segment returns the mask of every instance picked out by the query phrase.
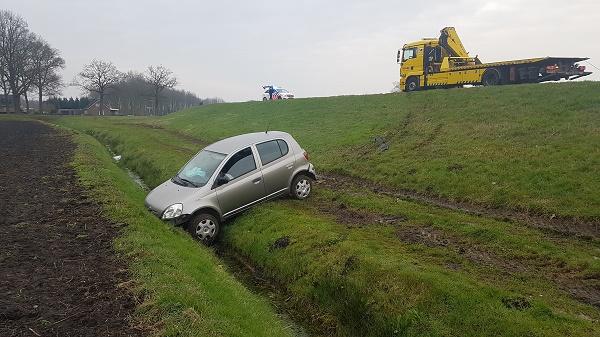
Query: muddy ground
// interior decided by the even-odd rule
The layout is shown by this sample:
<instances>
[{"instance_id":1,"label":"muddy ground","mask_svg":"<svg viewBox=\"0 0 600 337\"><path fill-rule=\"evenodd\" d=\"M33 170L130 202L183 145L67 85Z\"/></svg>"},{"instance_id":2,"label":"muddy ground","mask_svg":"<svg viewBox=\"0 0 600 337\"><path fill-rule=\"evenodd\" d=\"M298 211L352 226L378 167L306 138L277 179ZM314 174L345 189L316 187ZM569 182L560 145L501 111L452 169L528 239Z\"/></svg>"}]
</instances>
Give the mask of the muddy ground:
<instances>
[{"instance_id":1,"label":"muddy ground","mask_svg":"<svg viewBox=\"0 0 600 337\"><path fill-rule=\"evenodd\" d=\"M125 265L116 255L112 243L121 226L101 217L100 207L85 196L84 190L78 185L76 174L69 166L75 147L70 138L43 124L31 121L0 121L0 248L0 336L140 336L145 332L130 319L137 301L125 287L118 286L129 280Z\"/></svg>"},{"instance_id":2,"label":"muddy ground","mask_svg":"<svg viewBox=\"0 0 600 337\"><path fill-rule=\"evenodd\" d=\"M542 230L549 234L557 234L561 236L574 236L581 239L592 240L600 237L600 219L585 219L533 213L533 212L502 208L495 208L480 204L450 200L446 198L410 190L391 187L346 175L333 173L326 173L319 177L319 185L335 190L353 188L367 189L374 193L386 196L419 202L425 204L491 218L499 220L519 223Z\"/></svg>"}]
</instances>

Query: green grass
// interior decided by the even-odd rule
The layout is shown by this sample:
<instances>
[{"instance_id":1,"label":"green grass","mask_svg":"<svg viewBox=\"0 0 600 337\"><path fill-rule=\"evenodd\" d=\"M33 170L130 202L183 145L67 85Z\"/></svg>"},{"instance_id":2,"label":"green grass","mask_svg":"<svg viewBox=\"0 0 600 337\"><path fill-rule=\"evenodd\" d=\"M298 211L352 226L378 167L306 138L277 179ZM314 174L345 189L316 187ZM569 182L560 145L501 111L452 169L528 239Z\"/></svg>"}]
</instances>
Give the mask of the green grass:
<instances>
[{"instance_id":1,"label":"green grass","mask_svg":"<svg viewBox=\"0 0 600 337\"><path fill-rule=\"evenodd\" d=\"M289 131L308 150L320 170L344 172L369 180L457 200L464 200L488 205L575 217L594 218L600 216L600 180L596 178L600 165L600 83L581 82L567 84L531 85L431 91L421 93L300 99L291 101L221 104L191 109L160 118L136 118L96 119L66 118L60 122L81 129L102 130L108 125L126 132L129 124L143 123L163 127L192 136L209 143L228 136L267 129ZM390 147L388 151L379 152L372 139L379 136L385 137ZM160 140L147 143L149 152L152 146L162 146ZM157 132L156 128L143 130L147 136Z\"/></svg>"},{"instance_id":2,"label":"green grass","mask_svg":"<svg viewBox=\"0 0 600 337\"><path fill-rule=\"evenodd\" d=\"M261 267L291 294L291 300L301 306L309 302L330 316L342 335L509 336L589 336L598 334L599 310L571 298L568 289L572 280L597 288L600 244L596 241L554 236L519 224L502 222L351 189L340 191L320 189L308 202L280 201L268 203L242 216L225 227L223 240ZM597 83L564 84L436 91L406 95L353 96L266 103L226 104L195 109L160 118L60 118L54 122L90 133L122 155L125 164L139 173L151 187L171 177L187 159L201 147L190 135L206 143L233 134L264 129L263 124L290 132L309 150L318 169L345 172L381 183L501 207L518 208L577 217L599 217L598 160L600 96L594 94L600 87ZM342 202L353 211L405 216L408 220L396 225L366 224L365 228L349 228L319 210L318 206ZM433 247L401 240L396 232L409 228L432 228L451 239L452 245ZM390 141L390 150L379 154L369 138L383 134ZM532 306L521 311L505 306L505 300L522 297ZM282 250L270 250L271 243L286 235L294 243ZM473 259L469 249L483 256ZM462 253L456 246L468 248Z\"/></svg>"},{"instance_id":3,"label":"green grass","mask_svg":"<svg viewBox=\"0 0 600 337\"><path fill-rule=\"evenodd\" d=\"M523 209L552 214L583 217L600 217L600 181L597 177L600 163L600 82L584 82L564 84L531 85L431 91L420 93L302 99L292 101L222 104L188 110L159 119L155 123L192 135L209 142L239 133L269 129L289 131L308 149L319 169L343 171L365 179L460 200L467 200L496 206ZM379 153L371 140L377 136L383 136L391 143L388 151Z\"/></svg>"},{"instance_id":4,"label":"green grass","mask_svg":"<svg viewBox=\"0 0 600 337\"><path fill-rule=\"evenodd\" d=\"M78 145L73 164L83 185L89 189L89 194L104 206L105 215L114 220L128 225L116 243L118 250L129 263L136 291L144 300L137 313L137 319L147 326L153 326L157 335L172 336L293 336L292 332L274 312L266 301L251 293L231 276L209 249L202 247L181 230L173 228L150 215L143 206L144 193L133 183L124 171L112 162L106 148L90 136L77 133L73 135Z\"/></svg>"}]
</instances>

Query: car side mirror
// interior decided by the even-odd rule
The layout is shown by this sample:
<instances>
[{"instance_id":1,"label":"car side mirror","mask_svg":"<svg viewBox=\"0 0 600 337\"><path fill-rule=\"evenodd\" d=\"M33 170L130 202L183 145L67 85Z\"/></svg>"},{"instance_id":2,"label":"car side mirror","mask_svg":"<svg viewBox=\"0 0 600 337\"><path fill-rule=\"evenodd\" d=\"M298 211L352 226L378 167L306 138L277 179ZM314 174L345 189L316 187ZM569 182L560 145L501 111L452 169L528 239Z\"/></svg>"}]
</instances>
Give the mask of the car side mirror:
<instances>
[{"instance_id":1,"label":"car side mirror","mask_svg":"<svg viewBox=\"0 0 600 337\"><path fill-rule=\"evenodd\" d=\"M220 186L227 184L230 180L226 175L219 175L216 180L216 185L217 187Z\"/></svg>"}]
</instances>

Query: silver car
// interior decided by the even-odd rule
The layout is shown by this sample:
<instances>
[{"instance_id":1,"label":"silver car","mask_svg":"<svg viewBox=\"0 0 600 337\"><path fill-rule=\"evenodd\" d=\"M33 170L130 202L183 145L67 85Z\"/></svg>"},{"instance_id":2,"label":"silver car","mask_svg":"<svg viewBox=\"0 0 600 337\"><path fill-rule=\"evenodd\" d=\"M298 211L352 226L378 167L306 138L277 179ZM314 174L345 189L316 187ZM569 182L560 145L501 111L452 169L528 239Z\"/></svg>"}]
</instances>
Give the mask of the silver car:
<instances>
[{"instance_id":1,"label":"silver car","mask_svg":"<svg viewBox=\"0 0 600 337\"><path fill-rule=\"evenodd\" d=\"M316 178L314 167L309 161L307 152L303 150L290 134L278 131L258 132L228 138L207 146L191 159L174 177L158 186L148 194L145 201L147 209L162 219L171 221L178 225L185 225L192 236L207 244L212 243L218 236L221 222L259 202L287 194L298 199L306 199L311 191L312 183Z\"/></svg>"}]
</instances>

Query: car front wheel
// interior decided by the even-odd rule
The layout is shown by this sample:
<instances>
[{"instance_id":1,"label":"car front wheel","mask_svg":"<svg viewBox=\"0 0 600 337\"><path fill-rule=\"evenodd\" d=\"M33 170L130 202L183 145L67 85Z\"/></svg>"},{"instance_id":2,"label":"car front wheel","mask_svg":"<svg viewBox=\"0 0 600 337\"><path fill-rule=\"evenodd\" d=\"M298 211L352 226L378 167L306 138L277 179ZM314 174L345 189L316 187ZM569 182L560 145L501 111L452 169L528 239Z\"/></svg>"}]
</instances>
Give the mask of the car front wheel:
<instances>
[{"instance_id":1,"label":"car front wheel","mask_svg":"<svg viewBox=\"0 0 600 337\"><path fill-rule=\"evenodd\" d=\"M196 239L206 245L210 245L217 239L220 229L220 224L219 220L212 215L205 213L200 214L196 215L188 222L187 227L188 232Z\"/></svg>"},{"instance_id":2,"label":"car front wheel","mask_svg":"<svg viewBox=\"0 0 600 337\"><path fill-rule=\"evenodd\" d=\"M306 199L310 195L312 187L312 179L306 175L300 174L293 179L291 187L291 193L294 198L301 200Z\"/></svg>"}]
</instances>

